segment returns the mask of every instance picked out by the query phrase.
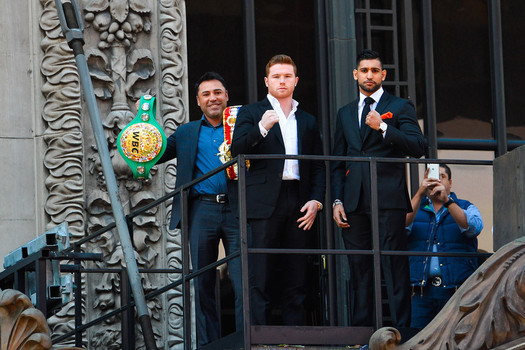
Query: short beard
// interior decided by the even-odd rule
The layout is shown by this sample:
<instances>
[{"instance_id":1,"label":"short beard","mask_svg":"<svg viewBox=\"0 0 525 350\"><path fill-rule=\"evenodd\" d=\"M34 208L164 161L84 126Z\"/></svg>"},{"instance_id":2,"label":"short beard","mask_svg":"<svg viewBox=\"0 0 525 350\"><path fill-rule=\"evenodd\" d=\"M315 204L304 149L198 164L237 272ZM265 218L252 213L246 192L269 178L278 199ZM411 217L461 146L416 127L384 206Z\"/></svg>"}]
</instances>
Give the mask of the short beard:
<instances>
[{"instance_id":1,"label":"short beard","mask_svg":"<svg viewBox=\"0 0 525 350\"><path fill-rule=\"evenodd\" d=\"M207 117L213 120L217 120L222 118L223 114L223 112L222 112L219 114L207 115Z\"/></svg>"},{"instance_id":2,"label":"short beard","mask_svg":"<svg viewBox=\"0 0 525 350\"><path fill-rule=\"evenodd\" d=\"M376 84L369 88L369 87L363 84L359 84L359 86L362 90L367 92L372 93L376 92L381 86L381 84Z\"/></svg>"}]
</instances>

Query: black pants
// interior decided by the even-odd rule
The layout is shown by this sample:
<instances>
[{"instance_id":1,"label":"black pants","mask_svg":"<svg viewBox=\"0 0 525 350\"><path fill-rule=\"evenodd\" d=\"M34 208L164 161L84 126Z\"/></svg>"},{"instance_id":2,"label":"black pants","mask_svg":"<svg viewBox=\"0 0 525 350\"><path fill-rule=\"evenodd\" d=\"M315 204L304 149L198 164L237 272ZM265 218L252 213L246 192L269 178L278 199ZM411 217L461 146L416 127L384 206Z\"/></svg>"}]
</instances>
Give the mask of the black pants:
<instances>
[{"instance_id":1,"label":"black pants","mask_svg":"<svg viewBox=\"0 0 525 350\"><path fill-rule=\"evenodd\" d=\"M411 310L409 265L407 256L381 256L381 269L386 284L390 309L393 325L397 327L409 327ZM352 297L351 324L355 326L374 326L374 279L373 260L370 255L348 255L351 274ZM407 251L407 241L405 229L406 210L380 210L379 215L379 237L381 250L394 250ZM370 211L357 211L346 215L351 228L341 230L346 249L372 250L372 239L371 216Z\"/></svg>"},{"instance_id":2,"label":"black pants","mask_svg":"<svg viewBox=\"0 0 525 350\"><path fill-rule=\"evenodd\" d=\"M220 240L222 240L227 256L240 249L240 245L238 220L231 210L229 204L215 203L196 199L192 201L190 215L189 236L192 265L195 269L204 267L217 261ZM215 296L216 272L213 268L195 279L195 303L197 338L199 347L214 341L220 338L219 327ZM241 266L239 257L228 261L228 267L235 296L235 315L237 331L242 330L243 324L242 311L243 313L242 293Z\"/></svg>"},{"instance_id":3,"label":"black pants","mask_svg":"<svg viewBox=\"0 0 525 350\"><path fill-rule=\"evenodd\" d=\"M305 283L306 279L307 261L306 255L292 254L250 254L249 258L251 314L251 324L256 325L268 325L271 320L271 305L277 303L272 297L271 291L275 286L275 281L283 281L277 289L280 295L276 296L280 301L284 325L302 325L304 314L304 302L306 298L306 290ZM300 209L304 203L299 203L299 181L283 181L277 205L271 217L267 219L249 219L250 233L250 246L257 248L307 248L309 232L298 228L297 219L305 214L300 213ZM275 270L282 271L282 276L275 276Z\"/></svg>"}]
</instances>

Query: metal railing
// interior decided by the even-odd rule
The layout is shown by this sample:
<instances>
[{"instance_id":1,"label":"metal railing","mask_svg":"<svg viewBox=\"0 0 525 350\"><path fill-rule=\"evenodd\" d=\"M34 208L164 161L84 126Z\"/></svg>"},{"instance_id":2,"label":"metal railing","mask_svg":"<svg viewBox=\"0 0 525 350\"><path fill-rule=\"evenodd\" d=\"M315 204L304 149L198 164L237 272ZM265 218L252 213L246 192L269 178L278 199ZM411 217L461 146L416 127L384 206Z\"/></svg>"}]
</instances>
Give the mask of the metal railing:
<instances>
[{"instance_id":1,"label":"metal railing","mask_svg":"<svg viewBox=\"0 0 525 350\"><path fill-rule=\"evenodd\" d=\"M381 279L380 274L380 255L397 255L459 257L464 256L485 257L491 254L473 253L450 253L395 251L380 250L378 225L377 163L398 163L413 164L438 163L470 165L492 166L494 162L484 160L432 159L314 156L254 155L239 155L237 158L194 180L126 216L129 226L133 218L178 195L182 209L181 234L182 265L180 269L139 269L140 273L181 273L179 279L145 295L147 301L182 285L184 349L192 349L191 317L190 280L235 258L240 258L243 290L244 320L243 343L239 346L248 349L254 344L272 344L281 343L284 338L287 343L316 344L346 344L367 341L373 331L383 326ZM246 217L246 171L245 164L246 159L290 159L323 161L326 165L333 161L369 162L371 183L372 233L372 250L323 249L267 249L248 247L248 227ZM335 325L332 318L327 326L284 327L262 326L250 325L248 254L304 254L324 256L361 255L371 255L374 262L375 320L375 327L344 327ZM234 164L239 164L238 195L238 208L240 236L240 250L233 253L199 270L190 270L188 235L189 190L198 183ZM82 325L81 312L81 302L82 294L79 287L75 293L75 330L54 338L53 343L59 343L74 336L76 346L82 346L82 333L91 327L122 312L122 342L132 348L134 340L133 303L127 288L121 287L121 307ZM126 269L87 269L82 267L77 259L74 265L64 265L64 272L73 272L80 287L80 273L120 273L121 283L126 280ZM81 245L116 227L113 222L105 227L72 244L63 254L73 251L79 252ZM332 205L325 205L326 220L332 221ZM334 313L334 302L328 302L328 313ZM331 202L328 188L327 201ZM328 273L336 273L333 267ZM215 347L211 343L206 349Z\"/></svg>"}]
</instances>

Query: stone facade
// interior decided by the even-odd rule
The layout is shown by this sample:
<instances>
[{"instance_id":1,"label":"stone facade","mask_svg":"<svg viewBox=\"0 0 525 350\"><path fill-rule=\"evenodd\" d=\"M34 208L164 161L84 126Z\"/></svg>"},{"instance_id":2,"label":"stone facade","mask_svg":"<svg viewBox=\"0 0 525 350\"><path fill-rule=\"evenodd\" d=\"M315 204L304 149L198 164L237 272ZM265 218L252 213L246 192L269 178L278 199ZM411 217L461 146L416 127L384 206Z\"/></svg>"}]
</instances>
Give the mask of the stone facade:
<instances>
[{"instance_id":1,"label":"stone facade","mask_svg":"<svg viewBox=\"0 0 525 350\"><path fill-rule=\"evenodd\" d=\"M0 249L0 257L62 222L68 222L72 243L113 222L112 211L88 114L83 98L75 59L64 37L59 23L54 0L25 1L8 1L0 16L2 30L0 56L3 91L0 98L3 103L10 106L0 117L4 125L0 132L0 144L4 150L2 156L3 194L9 199L1 205L0 234L6 243ZM139 182L132 179L132 173L116 150L116 138L119 132L136 115L135 102L144 93L157 95L157 118L168 136L188 120L187 105L186 41L184 22L184 0L81 0L79 4L84 22L84 49L119 188L120 197L126 214L153 201L174 189L176 170L176 161L152 169L150 181ZM146 212L133 222L133 240L139 268L180 268L180 231L169 231L170 202ZM182 340L182 321L178 322L182 307L181 290L174 290L147 302L159 348L174 349ZM117 273L83 274L83 320L90 320L119 307L120 279ZM124 268L123 255L116 230L112 230L83 246L85 252L103 253L104 261L86 264L86 268ZM114 317L88 332L86 348L120 349L120 318ZM73 305L69 305L47 321L54 334L61 334L71 329ZM175 274L143 274L143 286L146 293L176 280L179 276ZM141 342L140 327L137 327L137 349L144 348Z\"/></svg>"}]
</instances>

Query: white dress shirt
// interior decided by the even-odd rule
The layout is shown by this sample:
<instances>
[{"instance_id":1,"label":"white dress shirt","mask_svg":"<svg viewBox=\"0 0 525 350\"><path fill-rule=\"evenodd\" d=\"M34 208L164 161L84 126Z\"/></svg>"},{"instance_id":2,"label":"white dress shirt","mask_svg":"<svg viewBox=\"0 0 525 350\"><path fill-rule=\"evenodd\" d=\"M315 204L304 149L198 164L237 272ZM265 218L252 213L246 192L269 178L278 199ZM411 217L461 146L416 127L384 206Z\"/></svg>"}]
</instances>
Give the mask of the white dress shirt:
<instances>
[{"instance_id":1,"label":"white dress shirt","mask_svg":"<svg viewBox=\"0 0 525 350\"><path fill-rule=\"evenodd\" d=\"M297 111L298 102L292 99L292 109L288 116L285 116L278 100L268 93L267 97L272 107L279 117L279 124L285 147L285 155L298 155L297 121L295 115L296 109ZM282 180L300 180L299 171L299 162L295 159L286 159L284 165ZM265 129L259 121L259 126L262 136L266 137L268 130Z\"/></svg>"}]
</instances>

